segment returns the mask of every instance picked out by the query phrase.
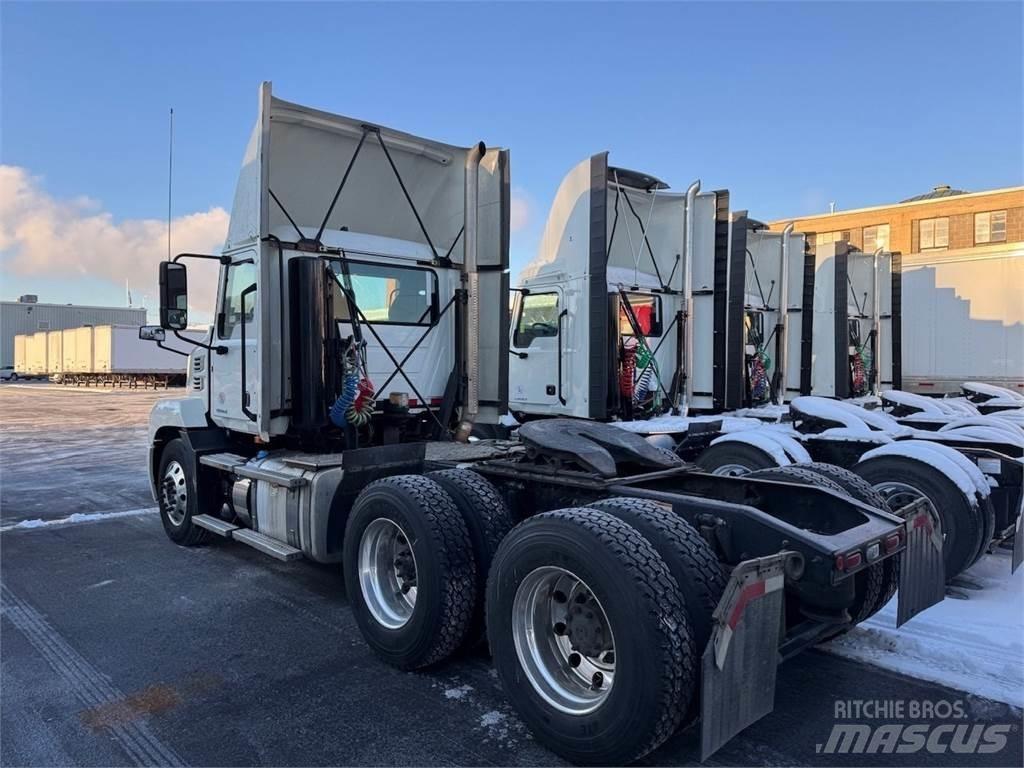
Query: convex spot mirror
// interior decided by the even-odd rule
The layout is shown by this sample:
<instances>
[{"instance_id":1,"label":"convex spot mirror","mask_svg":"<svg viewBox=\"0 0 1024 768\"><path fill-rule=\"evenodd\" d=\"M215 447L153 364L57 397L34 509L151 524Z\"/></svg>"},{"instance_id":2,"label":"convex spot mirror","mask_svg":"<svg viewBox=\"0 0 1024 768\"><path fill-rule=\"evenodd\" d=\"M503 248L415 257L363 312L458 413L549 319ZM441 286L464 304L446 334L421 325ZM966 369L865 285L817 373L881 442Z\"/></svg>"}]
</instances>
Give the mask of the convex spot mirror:
<instances>
[{"instance_id":1,"label":"convex spot mirror","mask_svg":"<svg viewBox=\"0 0 1024 768\"><path fill-rule=\"evenodd\" d=\"M139 339L149 341L163 342L166 338L165 330L159 326L152 326L148 325L139 327Z\"/></svg>"},{"instance_id":2,"label":"convex spot mirror","mask_svg":"<svg viewBox=\"0 0 1024 768\"><path fill-rule=\"evenodd\" d=\"M186 330L188 320L187 313L188 298L187 293L187 271L184 265L176 262L164 261L160 263L160 325L163 329L174 330Z\"/></svg>"}]
</instances>

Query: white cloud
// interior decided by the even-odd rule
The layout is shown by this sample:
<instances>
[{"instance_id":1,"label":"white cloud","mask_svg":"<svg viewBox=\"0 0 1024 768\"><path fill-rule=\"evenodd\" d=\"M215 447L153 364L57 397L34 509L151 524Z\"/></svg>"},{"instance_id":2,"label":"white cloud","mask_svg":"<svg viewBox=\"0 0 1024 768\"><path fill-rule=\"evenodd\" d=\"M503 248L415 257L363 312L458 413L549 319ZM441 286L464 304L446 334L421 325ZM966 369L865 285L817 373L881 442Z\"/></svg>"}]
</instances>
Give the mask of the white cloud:
<instances>
[{"instance_id":1,"label":"white cloud","mask_svg":"<svg viewBox=\"0 0 1024 768\"><path fill-rule=\"evenodd\" d=\"M122 288L128 280L134 296L148 295L153 306L157 303L158 262L167 255L167 222L156 219L131 219L118 221L96 201L86 197L62 200L50 196L42 187L41 179L19 166L0 165L0 265L5 272L25 276L60 277L87 276L107 280ZM222 247L230 215L221 206L207 210L179 217L172 221L172 252L218 253ZM206 317L212 314L216 284L216 270L193 262L189 264L190 303Z\"/></svg>"},{"instance_id":2,"label":"white cloud","mask_svg":"<svg viewBox=\"0 0 1024 768\"><path fill-rule=\"evenodd\" d=\"M518 232L524 229L528 226L531 217L532 209L532 203L528 195L522 189L513 189L510 201L510 228L511 232Z\"/></svg>"}]
</instances>

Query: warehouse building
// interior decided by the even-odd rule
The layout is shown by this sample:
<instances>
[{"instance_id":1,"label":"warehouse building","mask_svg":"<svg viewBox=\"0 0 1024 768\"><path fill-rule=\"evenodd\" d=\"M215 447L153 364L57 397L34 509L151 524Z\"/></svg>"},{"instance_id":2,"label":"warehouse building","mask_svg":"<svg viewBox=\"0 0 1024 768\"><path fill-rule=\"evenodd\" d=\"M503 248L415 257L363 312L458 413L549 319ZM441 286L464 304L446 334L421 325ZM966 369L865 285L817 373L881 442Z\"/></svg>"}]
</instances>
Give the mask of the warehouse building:
<instances>
[{"instance_id":1,"label":"warehouse building","mask_svg":"<svg viewBox=\"0 0 1024 768\"><path fill-rule=\"evenodd\" d=\"M26 295L15 301L0 301L0 367L14 364L14 336L24 334L32 334L40 331L59 330L90 325L131 325L140 326L146 323L147 309L140 308L108 307L39 303L35 295Z\"/></svg>"}]
</instances>

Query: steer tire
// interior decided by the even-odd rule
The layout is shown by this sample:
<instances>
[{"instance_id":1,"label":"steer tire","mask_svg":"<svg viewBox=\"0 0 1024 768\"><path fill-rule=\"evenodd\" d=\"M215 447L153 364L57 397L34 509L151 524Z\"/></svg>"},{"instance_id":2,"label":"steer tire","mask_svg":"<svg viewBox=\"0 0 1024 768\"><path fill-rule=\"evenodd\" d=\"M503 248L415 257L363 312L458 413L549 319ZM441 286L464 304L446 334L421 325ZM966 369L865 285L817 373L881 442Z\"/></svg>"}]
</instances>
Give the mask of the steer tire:
<instances>
[{"instance_id":1,"label":"steer tire","mask_svg":"<svg viewBox=\"0 0 1024 768\"><path fill-rule=\"evenodd\" d=\"M919 460L897 455L882 455L863 460L852 469L876 488L887 482L896 481L910 486L928 498L939 517L944 538L943 555L946 579L952 579L970 566L982 545L984 522L979 511L955 483L942 472Z\"/></svg>"},{"instance_id":2,"label":"steer tire","mask_svg":"<svg viewBox=\"0 0 1024 768\"><path fill-rule=\"evenodd\" d=\"M450 469L431 472L424 475L440 485L453 500L466 524L472 545L477 571L475 582L475 603L465 646L473 647L485 639L485 624L484 607L486 588L486 579L494 556L502 540L515 525L510 509L497 489L489 480L477 473L466 469Z\"/></svg>"},{"instance_id":3,"label":"steer tire","mask_svg":"<svg viewBox=\"0 0 1024 768\"><path fill-rule=\"evenodd\" d=\"M732 474L723 470L728 467L744 467L749 473L758 470L778 467L778 462L767 452L751 444L734 441L727 441L707 447L697 458L695 462L697 466L701 471L712 474Z\"/></svg>"},{"instance_id":4,"label":"steer tire","mask_svg":"<svg viewBox=\"0 0 1024 768\"><path fill-rule=\"evenodd\" d=\"M216 513L212 506L212 489L205 483L201 483L197 476L195 458L183 439L177 438L167 443L161 454L156 479L157 495L161 521L168 537L177 544L184 546L195 546L209 541L212 533L193 523L192 518L198 515ZM168 482L176 486L174 494L179 500L182 494L186 497L184 515L178 523L172 517L178 514L167 495L171 492ZM174 464L181 472L171 468ZM172 476L167 478L170 469Z\"/></svg>"},{"instance_id":5,"label":"steer tire","mask_svg":"<svg viewBox=\"0 0 1024 768\"><path fill-rule=\"evenodd\" d=\"M574 764L621 765L630 763L656 748L674 732L695 694L698 683L697 660L685 606L678 585L656 550L637 530L610 513L592 508L558 510L537 515L519 524L503 541L493 563L487 590L487 632L494 663L508 699L540 743ZM515 615L517 592L530 575L552 566L575 575L602 605L614 640L615 667L613 684L606 696L586 712L570 713L556 706L531 683L528 646L517 644L516 633L522 638L530 623ZM528 635L539 639L537 647L551 647L555 631L541 624Z\"/></svg>"},{"instance_id":6,"label":"steer tire","mask_svg":"<svg viewBox=\"0 0 1024 768\"><path fill-rule=\"evenodd\" d=\"M828 465L809 463L753 472L747 477L786 482L795 482L837 492L868 504L873 503L866 500L872 496L866 492L876 493L873 488L867 489L844 475L846 470ZM840 634L872 615L884 605L882 598L886 589L886 570L884 561L869 566L854 575L854 601L847 607L852 623L835 634ZM880 509L885 509L884 499L879 495L877 500L882 502ZM857 493L867 494L862 498ZM898 571L895 584L898 585ZM823 470L822 466L832 468ZM835 473L831 469L840 470Z\"/></svg>"},{"instance_id":7,"label":"steer tire","mask_svg":"<svg viewBox=\"0 0 1024 768\"><path fill-rule=\"evenodd\" d=\"M857 606L850 609L854 624L858 624L876 613L891 600L898 588L902 555L885 558L881 563L866 570L863 577L857 582ZM851 470L831 464L816 462L799 466L828 478L842 487L850 497L867 505L884 511L888 509L885 499L872 485ZM875 587L864 580L881 581L877 591L877 597L873 602L866 599L875 592Z\"/></svg>"},{"instance_id":8,"label":"steer tire","mask_svg":"<svg viewBox=\"0 0 1024 768\"><path fill-rule=\"evenodd\" d=\"M588 508L601 510L612 514L637 530L654 548L666 564L682 591L698 657L703 654L713 627L713 613L721 599L726 583L717 557L710 544L682 517L650 500L624 497L615 497L588 504Z\"/></svg>"},{"instance_id":9,"label":"steer tire","mask_svg":"<svg viewBox=\"0 0 1024 768\"><path fill-rule=\"evenodd\" d=\"M458 649L467 636L475 603L476 568L470 534L455 502L437 482L421 475L398 475L375 481L364 488L354 502L346 524L343 548L343 570L347 593L357 625L370 648L387 663L404 670L422 668L443 661ZM414 559L416 596L410 614L402 624L392 618L390 626L377 617L367 601L372 600L374 579L368 573L364 584L361 557L369 552L370 537L364 549L363 539L368 527L382 519L400 528Z\"/></svg>"}]
</instances>

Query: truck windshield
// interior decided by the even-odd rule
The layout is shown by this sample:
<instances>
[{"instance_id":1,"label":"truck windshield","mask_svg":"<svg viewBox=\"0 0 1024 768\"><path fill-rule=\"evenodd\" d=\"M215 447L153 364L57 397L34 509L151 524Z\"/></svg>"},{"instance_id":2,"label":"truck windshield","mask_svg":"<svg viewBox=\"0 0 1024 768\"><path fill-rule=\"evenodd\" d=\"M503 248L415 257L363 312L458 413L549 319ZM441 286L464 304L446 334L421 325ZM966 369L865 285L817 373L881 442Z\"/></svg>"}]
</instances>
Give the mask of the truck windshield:
<instances>
[{"instance_id":1,"label":"truck windshield","mask_svg":"<svg viewBox=\"0 0 1024 768\"><path fill-rule=\"evenodd\" d=\"M365 319L372 323L411 325L431 325L436 315L437 297L437 279L435 273L430 269L383 264L373 264L347 260L347 275L340 260L330 262L338 287L335 296L335 317L344 321L350 320L348 306L340 289L349 285L356 304Z\"/></svg>"}]
</instances>

